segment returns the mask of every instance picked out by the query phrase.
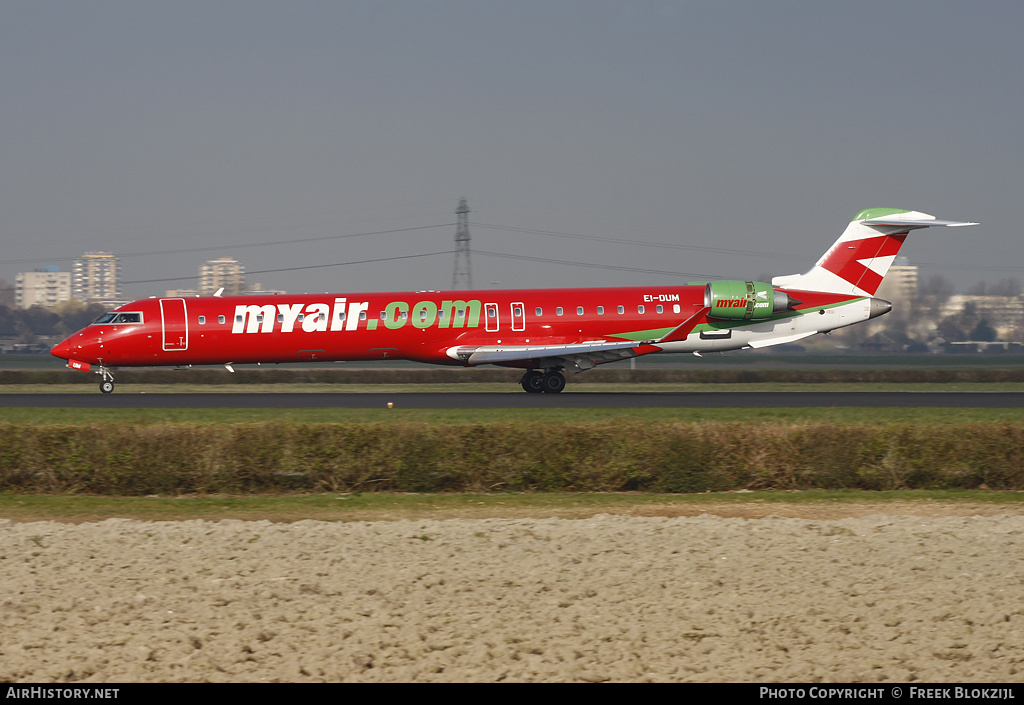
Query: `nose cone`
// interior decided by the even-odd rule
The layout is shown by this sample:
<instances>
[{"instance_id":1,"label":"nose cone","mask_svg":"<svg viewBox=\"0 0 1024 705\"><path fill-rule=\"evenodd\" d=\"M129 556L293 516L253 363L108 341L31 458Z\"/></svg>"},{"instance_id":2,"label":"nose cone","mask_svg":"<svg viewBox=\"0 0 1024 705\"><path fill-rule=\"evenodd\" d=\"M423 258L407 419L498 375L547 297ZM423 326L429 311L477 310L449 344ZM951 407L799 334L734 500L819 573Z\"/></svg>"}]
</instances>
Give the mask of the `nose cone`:
<instances>
[{"instance_id":1,"label":"nose cone","mask_svg":"<svg viewBox=\"0 0 1024 705\"><path fill-rule=\"evenodd\" d=\"M68 340L63 340L51 349L50 353L54 356L66 360L68 360L70 356L70 346Z\"/></svg>"}]
</instances>

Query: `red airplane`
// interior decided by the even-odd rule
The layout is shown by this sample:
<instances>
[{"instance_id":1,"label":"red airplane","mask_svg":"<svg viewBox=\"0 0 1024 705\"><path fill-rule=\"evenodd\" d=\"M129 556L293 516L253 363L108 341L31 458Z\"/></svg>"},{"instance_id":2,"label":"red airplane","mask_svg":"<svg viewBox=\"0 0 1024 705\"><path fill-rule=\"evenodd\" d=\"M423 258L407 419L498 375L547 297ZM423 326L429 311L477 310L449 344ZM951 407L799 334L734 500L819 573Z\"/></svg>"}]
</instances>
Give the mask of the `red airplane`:
<instances>
[{"instance_id":1,"label":"red airplane","mask_svg":"<svg viewBox=\"0 0 1024 705\"><path fill-rule=\"evenodd\" d=\"M100 373L102 393L113 392L113 367L222 365L232 372L235 364L399 359L456 366L495 365L525 369L521 384L526 392L559 393L565 388L564 370L579 373L601 364L659 352L696 354L783 344L874 318L891 310L892 303L873 297L909 231L930 226L964 226L978 223L942 221L924 213L895 209L868 209L858 214L831 248L804 274L774 277L771 284L745 281L719 281L621 288L442 291L285 295L210 296L142 299L119 306L51 349L53 355L66 360L69 368Z\"/></svg>"}]
</instances>

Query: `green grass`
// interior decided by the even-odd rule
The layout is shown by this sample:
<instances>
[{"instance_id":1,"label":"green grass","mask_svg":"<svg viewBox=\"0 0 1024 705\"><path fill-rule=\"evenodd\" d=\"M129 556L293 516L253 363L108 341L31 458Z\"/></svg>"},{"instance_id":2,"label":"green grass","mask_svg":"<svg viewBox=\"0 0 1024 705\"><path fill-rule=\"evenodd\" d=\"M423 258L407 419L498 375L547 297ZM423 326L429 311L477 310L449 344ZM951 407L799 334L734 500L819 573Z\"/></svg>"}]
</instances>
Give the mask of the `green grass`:
<instances>
[{"instance_id":1,"label":"green grass","mask_svg":"<svg viewBox=\"0 0 1024 705\"><path fill-rule=\"evenodd\" d=\"M920 490L883 492L814 490L799 492L772 492L677 494L589 493L404 494L390 493L176 497L43 496L0 493L0 518L18 521L94 521L110 518L129 518L141 520L236 519L292 522L305 519L336 521L497 516L555 516L578 517L605 512L642 511L646 507L686 507L699 509L701 505L796 504L886 504L911 502L984 504L1018 512L1024 502L1024 492L997 492L961 490L933 491Z\"/></svg>"},{"instance_id":2,"label":"green grass","mask_svg":"<svg viewBox=\"0 0 1024 705\"><path fill-rule=\"evenodd\" d=\"M552 422L582 424L612 420L637 421L652 423L744 422L837 423L868 425L904 423L949 424L996 422L1024 422L1024 408L987 408L975 407L953 408L918 407L882 408L869 407L747 408L738 407L708 408L663 407L573 409L569 408L495 409L352 409L340 408L318 409L96 409L0 407L0 422L39 425L80 425L101 424L150 425L167 423L230 424L267 422L271 421L305 423L391 423L464 424L522 422Z\"/></svg>"}]
</instances>

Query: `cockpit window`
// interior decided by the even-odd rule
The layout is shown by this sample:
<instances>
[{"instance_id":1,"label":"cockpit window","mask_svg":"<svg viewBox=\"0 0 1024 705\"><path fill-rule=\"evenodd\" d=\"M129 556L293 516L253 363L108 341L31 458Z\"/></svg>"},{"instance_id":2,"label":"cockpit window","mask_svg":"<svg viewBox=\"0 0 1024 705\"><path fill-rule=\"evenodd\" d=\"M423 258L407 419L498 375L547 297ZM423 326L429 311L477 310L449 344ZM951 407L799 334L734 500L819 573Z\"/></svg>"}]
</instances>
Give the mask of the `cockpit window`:
<instances>
[{"instance_id":1,"label":"cockpit window","mask_svg":"<svg viewBox=\"0 0 1024 705\"><path fill-rule=\"evenodd\" d=\"M115 312L117 311L104 314L95 320L92 324L109 324L132 323L142 323L142 316L141 312Z\"/></svg>"}]
</instances>

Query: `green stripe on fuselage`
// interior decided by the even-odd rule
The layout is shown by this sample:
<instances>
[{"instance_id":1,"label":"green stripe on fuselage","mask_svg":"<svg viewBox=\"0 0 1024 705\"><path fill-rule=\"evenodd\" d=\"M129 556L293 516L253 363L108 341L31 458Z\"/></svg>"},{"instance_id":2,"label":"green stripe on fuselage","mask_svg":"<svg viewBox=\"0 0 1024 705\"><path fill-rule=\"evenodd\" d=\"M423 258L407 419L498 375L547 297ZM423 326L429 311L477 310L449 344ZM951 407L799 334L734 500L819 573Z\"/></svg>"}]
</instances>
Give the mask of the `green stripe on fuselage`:
<instances>
[{"instance_id":1,"label":"green stripe on fuselage","mask_svg":"<svg viewBox=\"0 0 1024 705\"><path fill-rule=\"evenodd\" d=\"M663 337L673 330L674 326L667 328L663 328L629 332L617 334L609 334L605 337L614 338L618 338L626 340L635 341L653 340Z\"/></svg>"},{"instance_id":2,"label":"green stripe on fuselage","mask_svg":"<svg viewBox=\"0 0 1024 705\"><path fill-rule=\"evenodd\" d=\"M783 320L794 317L806 315L816 314L820 311L835 308L868 298L869 297L859 297L831 304L796 310L791 310L773 314L770 318L759 321L748 321L744 320L734 321L716 321L695 326L692 332L698 332L748 326L757 324Z\"/></svg>"},{"instance_id":3,"label":"green stripe on fuselage","mask_svg":"<svg viewBox=\"0 0 1024 705\"><path fill-rule=\"evenodd\" d=\"M858 297L831 304L797 310L792 310L776 313L769 318L756 321L741 320L731 321L723 320L700 324L694 327L691 333L695 333L739 327L776 321L803 315L814 314L821 310L827 310L862 300L869 297ZM615 334L609 334L604 337L617 338L633 341L656 340L673 331L675 327L652 329Z\"/></svg>"}]
</instances>

